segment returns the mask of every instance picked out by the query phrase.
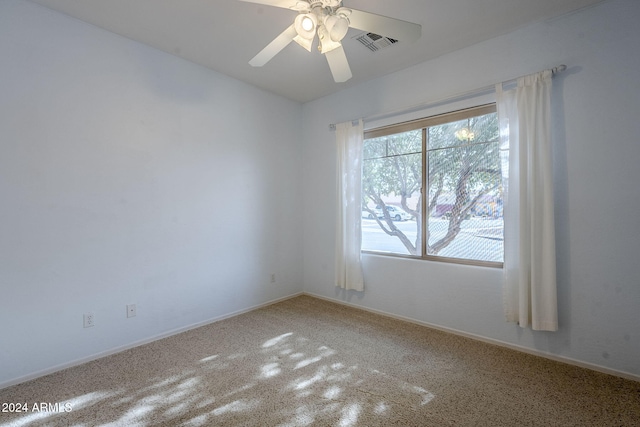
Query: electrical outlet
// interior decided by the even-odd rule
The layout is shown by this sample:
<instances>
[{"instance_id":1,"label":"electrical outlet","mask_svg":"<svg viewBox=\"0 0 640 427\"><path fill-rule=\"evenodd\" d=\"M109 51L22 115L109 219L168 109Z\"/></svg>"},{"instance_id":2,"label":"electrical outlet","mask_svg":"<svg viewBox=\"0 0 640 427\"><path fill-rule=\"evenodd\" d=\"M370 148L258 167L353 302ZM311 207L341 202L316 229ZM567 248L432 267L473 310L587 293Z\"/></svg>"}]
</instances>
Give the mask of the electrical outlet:
<instances>
[{"instance_id":1,"label":"electrical outlet","mask_svg":"<svg viewBox=\"0 0 640 427\"><path fill-rule=\"evenodd\" d=\"M271 273L270 277L270 281L271 283L275 283L276 281L276 275L275 273Z\"/></svg>"},{"instance_id":2,"label":"electrical outlet","mask_svg":"<svg viewBox=\"0 0 640 427\"><path fill-rule=\"evenodd\" d=\"M136 316L136 305L134 304L129 304L126 306L127 310L127 318L134 317Z\"/></svg>"},{"instance_id":3,"label":"electrical outlet","mask_svg":"<svg viewBox=\"0 0 640 427\"><path fill-rule=\"evenodd\" d=\"M84 328L93 327L94 325L94 315L91 313L85 313L83 317L83 326Z\"/></svg>"}]
</instances>

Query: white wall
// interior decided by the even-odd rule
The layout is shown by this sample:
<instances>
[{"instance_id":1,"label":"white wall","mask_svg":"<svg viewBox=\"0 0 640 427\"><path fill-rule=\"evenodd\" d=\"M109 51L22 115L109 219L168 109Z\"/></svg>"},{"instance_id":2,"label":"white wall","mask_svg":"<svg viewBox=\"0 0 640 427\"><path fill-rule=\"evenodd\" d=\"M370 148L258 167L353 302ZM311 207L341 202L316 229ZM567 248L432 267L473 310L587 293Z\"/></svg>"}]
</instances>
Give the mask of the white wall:
<instances>
[{"instance_id":1,"label":"white wall","mask_svg":"<svg viewBox=\"0 0 640 427\"><path fill-rule=\"evenodd\" d=\"M300 292L302 276L301 193L300 105L44 8L19 0L2 0L0 10L0 387L71 363ZM83 329L83 312L93 312L96 326ZM125 319L125 304L137 303L137 318ZM276 284L270 283L270 273L276 273Z\"/></svg>"},{"instance_id":2,"label":"white wall","mask_svg":"<svg viewBox=\"0 0 640 427\"><path fill-rule=\"evenodd\" d=\"M638 265L640 238L638 216L640 209L640 145L638 129L640 106L640 87L638 83L640 32L640 3L635 0L614 0L567 16L540 23L304 105L305 140L304 163L305 220L304 251L304 288L307 292L493 340L640 378L640 283ZM440 99L564 63L570 68L555 79L554 104L555 174L560 331L553 333L534 333L503 321L501 294L501 270L364 255L365 293L340 293L333 285L335 181L334 135L328 129L328 124L363 117L371 117Z\"/></svg>"}]
</instances>

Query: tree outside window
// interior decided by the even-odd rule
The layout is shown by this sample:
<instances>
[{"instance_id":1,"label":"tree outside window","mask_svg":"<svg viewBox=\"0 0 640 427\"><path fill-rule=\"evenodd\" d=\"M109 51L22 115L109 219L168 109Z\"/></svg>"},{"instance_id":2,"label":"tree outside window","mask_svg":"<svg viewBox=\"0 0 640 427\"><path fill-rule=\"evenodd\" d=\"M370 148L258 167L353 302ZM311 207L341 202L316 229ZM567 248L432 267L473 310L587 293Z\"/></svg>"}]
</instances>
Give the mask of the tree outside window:
<instances>
[{"instance_id":1,"label":"tree outside window","mask_svg":"<svg viewBox=\"0 0 640 427\"><path fill-rule=\"evenodd\" d=\"M363 250L418 257L444 259L500 265L503 259L502 179L498 135L498 121L494 106L485 106L443 116L439 116L366 133L364 144L362 222Z\"/></svg>"}]
</instances>

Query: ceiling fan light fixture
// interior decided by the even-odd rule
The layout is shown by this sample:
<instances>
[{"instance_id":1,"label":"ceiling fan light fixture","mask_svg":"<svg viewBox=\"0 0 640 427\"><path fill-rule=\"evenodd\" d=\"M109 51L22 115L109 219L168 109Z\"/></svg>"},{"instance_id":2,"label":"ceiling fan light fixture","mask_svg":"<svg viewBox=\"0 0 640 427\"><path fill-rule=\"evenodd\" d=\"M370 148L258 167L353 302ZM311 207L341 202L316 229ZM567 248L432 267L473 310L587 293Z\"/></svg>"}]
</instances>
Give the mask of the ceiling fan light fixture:
<instances>
[{"instance_id":1,"label":"ceiling fan light fixture","mask_svg":"<svg viewBox=\"0 0 640 427\"><path fill-rule=\"evenodd\" d=\"M349 28L350 21L344 16L340 15L329 15L324 19L324 24L330 37L332 41L337 42L341 41L346 35Z\"/></svg>"},{"instance_id":2,"label":"ceiling fan light fixture","mask_svg":"<svg viewBox=\"0 0 640 427\"><path fill-rule=\"evenodd\" d=\"M301 25L304 31L309 31L313 30L314 26L315 26L311 18L307 16L306 16L302 19L301 24Z\"/></svg>"},{"instance_id":3,"label":"ceiling fan light fixture","mask_svg":"<svg viewBox=\"0 0 640 427\"><path fill-rule=\"evenodd\" d=\"M352 73L341 41L346 37L349 28L365 31L367 35L386 34L390 44L399 40L412 42L421 37L421 25L342 6L342 0L238 0L246 2L273 6L298 11L298 15L292 24L257 54L249 63L256 67L263 66L293 41L311 52L317 34L319 41L317 46L320 53L324 54L334 79L338 83L344 82L352 78Z\"/></svg>"},{"instance_id":4,"label":"ceiling fan light fixture","mask_svg":"<svg viewBox=\"0 0 640 427\"><path fill-rule=\"evenodd\" d=\"M293 39L295 42L304 48L311 53L312 49L313 39L309 39L296 35Z\"/></svg>"},{"instance_id":5,"label":"ceiling fan light fixture","mask_svg":"<svg viewBox=\"0 0 640 427\"><path fill-rule=\"evenodd\" d=\"M342 46L341 42L332 40L326 27L321 25L318 30L318 35L320 42L318 48L320 53L324 54L338 48Z\"/></svg>"},{"instance_id":6,"label":"ceiling fan light fixture","mask_svg":"<svg viewBox=\"0 0 640 427\"><path fill-rule=\"evenodd\" d=\"M317 25L317 20L316 16L312 13L300 13L296 18L294 23L295 29L298 35L302 38L306 39L311 40L315 37Z\"/></svg>"},{"instance_id":7,"label":"ceiling fan light fixture","mask_svg":"<svg viewBox=\"0 0 640 427\"><path fill-rule=\"evenodd\" d=\"M303 11L308 12L310 7L309 3L306 1L304 1L300 0L299 2L298 0L294 6L290 7L290 9L299 11Z\"/></svg>"}]
</instances>

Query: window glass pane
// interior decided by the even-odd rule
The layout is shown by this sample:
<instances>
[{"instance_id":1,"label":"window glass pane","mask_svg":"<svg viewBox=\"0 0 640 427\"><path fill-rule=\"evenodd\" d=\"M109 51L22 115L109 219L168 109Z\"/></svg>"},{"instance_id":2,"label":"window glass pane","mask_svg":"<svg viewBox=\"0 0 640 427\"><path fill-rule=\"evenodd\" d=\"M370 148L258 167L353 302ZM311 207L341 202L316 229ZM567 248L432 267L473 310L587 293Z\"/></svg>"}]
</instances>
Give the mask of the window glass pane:
<instances>
[{"instance_id":1,"label":"window glass pane","mask_svg":"<svg viewBox=\"0 0 640 427\"><path fill-rule=\"evenodd\" d=\"M421 153L422 149L422 132L418 130L376 138L367 139L364 148L363 159L373 159L404 154L414 154Z\"/></svg>"},{"instance_id":2,"label":"window glass pane","mask_svg":"<svg viewBox=\"0 0 640 427\"><path fill-rule=\"evenodd\" d=\"M421 198L420 194L422 179L422 131L418 130L384 137L371 139L364 141L365 159L363 163L362 240L362 249L367 250L410 255L421 255Z\"/></svg>"},{"instance_id":3,"label":"window glass pane","mask_svg":"<svg viewBox=\"0 0 640 427\"><path fill-rule=\"evenodd\" d=\"M418 154L422 152L422 133L420 129L416 131L412 131L396 135L391 135L385 138L388 140L388 155L409 154Z\"/></svg>"},{"instance_id":4,"label":"window glass pane","mask_svg":"<svg viewBox=\"0 0 640 427\"><path fill-rule=\"evenodd\" d=\"M484 142L494 141L498 140L498 130L496 114L492 113L445 124L428 128L429 150Z\"/></svg>"},{"instance_id":5,"label":"window glass pane","mask_svg":"<svg viewBox=\"0 0 640 427\"><path fill-rule=\"evenodd\" d=\"M466 144L470 138L473 139L473 131L469 131L467 119L459 121L445 124L428 128L428 140L429 142L428 149L434 149L450 147L458 145Z\"/></svg>"},{"instance_id":6,"label":"window glass pane","mask_svg":"<svg viewBox=\"0 0 640 427\"><path fill-rule=\"evenodd\" d=\"M364 141L363 152L363 158L364 160L380 158L385 157L387 152L387 138L377 138Z\"/></svg>"},{"instance_id":7,"label":"window glass pane","mask_svg":"<svg viewBox=\"0 0 640 427\"><path fill-rule=\"evenodd\" d=\"M498 142L493 143L445 149L429 152L429 201L430 211L428 227L428 254L472 260L502 262L503 244L503 226L500 172L498 166Z\"/></svg>"},{"instance_id":8,"label":"window glass pane","mask_svg":"<svg viewBox=\"0 0 640 427\"><path fill-rule=\"evenodd\" d=\"M362 250L420 256L424 255L459 259L467 261L483 261L501 263L503 259L503 229L501 165L499 149L497 115L484 106L474 111L456 112L451 117L454 121L442 124L443 116L426 119L420 124L426 128L382 136L368 139L364 141L365 160L363 164ZM426 147L426 170L423 170L422 147ZM426 254L422 254L423 227L426 240ZM423 197L425 197L426 215L422 214ZM428 183L422 192L423 179ZM372 135L383 133L373 130Z\"/></svg>"}]
</instances>

